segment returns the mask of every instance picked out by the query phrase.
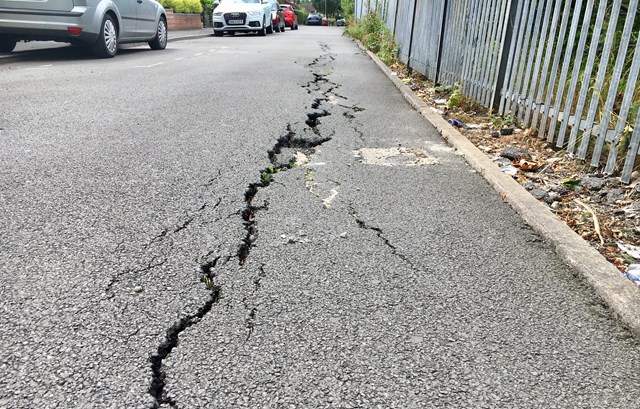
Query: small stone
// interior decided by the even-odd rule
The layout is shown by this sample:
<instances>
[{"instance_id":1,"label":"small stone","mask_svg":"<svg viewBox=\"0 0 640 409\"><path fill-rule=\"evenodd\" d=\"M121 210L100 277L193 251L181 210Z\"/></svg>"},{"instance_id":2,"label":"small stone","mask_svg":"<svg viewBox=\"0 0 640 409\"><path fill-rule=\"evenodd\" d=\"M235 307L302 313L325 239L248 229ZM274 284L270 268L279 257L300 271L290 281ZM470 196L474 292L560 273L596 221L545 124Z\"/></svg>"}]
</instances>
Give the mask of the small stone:
<instances>
[{"instance_id":1,"label":"small stone","mask_svg":"<svg viewBox=\"0 0 640 409\"><path fill-rule=\"evenodd\" d=\"M134 287L133 291L137 293L140 293L144 291L144 288L141 286L138 286Z\"/></svg>"},{"instance_id":2,"label":"small stone","mask_svg":"<svg viewBox=\"0 0 640 409\"><path fill-rule=\"evenodd\" d=\"M550 191L548 194L549 198L553 201L558 201L560 198L560 194L554 191Z\"/></svg>"},{"instance_id":3,"label":"small stone","mask_svg":"<svg viewBox=\"0 0 640 409\"><path fill-rule=\"evenodd\" d=\"M490 136L496 138L500 137L500 132L496 131L492 132L491 132Z\"/></svg>"},{"instance_id":4,"label":"small stone","mask_svg":"<svg viewBox=\"0 0 640 409\"><path fill-rule=\"evenodd\" d=\"M547 192L541 189L536 188L536 189L531 190L530 193L538 200L540 200L544 198L547 194Z\"/></svg>"},{"instance_id":5,"label":"small stone","mask_svg":"<svg viewBox=\"0 0 640 409\"><path fill-rule=\"evenodd\" d=\"M640 171L636 171L638 170L631 172L631 181L635 181L640 179Z\"/></svg>"},{"instance_id":6,"label":"small stone","mask_svg":"<svg viewBox=\"0 0 640 409\"><path fill-rule=\"evenodd\" d=\"M518 147L512 146L508 146L501 152L500 156L514 161L523 158L528 158L530 157L530 153L526 150Z\"/></svg>"},{"instance_id":7,"label":"small stone","mask_svg":"<svg viewBox=\"0 0 640 409\"><path fill-rule=\"evenodd\" d=\"M596 191L597 191L603 188L605 184L605 179L598 177L589 176L584 178L581 182L581 186L582 186L589 190Z\"/></svg>"},{"instance_id":8,"label":"small stone","mask_svg":"<svg viewBox=\"0 0 640 409\"><path fill-rule=\"evenodd\" d=\"M347 232L342 232L344 233L341 233L339 237L342 238L346 238L347 236Z\"/></svg>"},{"instance_id":9,"label":"small stone","mask_svg":"<svg viewBox=\"0 0 640 409\"><path fill-rule=\"evenodd\" d=\"M555 210L557 210L560 206L560 202L556 201L554 201L551 205L550 207Z\"/></svg>"},{"instance_id":10,"label":"small stone","mask_svg":"<svg viewBox=\"0 0 640 409\"><path fill-rule=\"evenodd\" d=\"M532 182L527 182L521 185L525 188L525 189L530 191L531 190L535 188L535 184Z\"/></svg>"},{"instance_id":11,"label":"small stone","mask_svg":"<svg viewBox=\"0 0 640 409\"><path fill-rule=\"evenodd\" d=\"M607 193L606 198L608 204L613 204L619 201L624 199L624 191L621 189L612 189Z\"/></svg>"},{"instance_id":12,"label":"small stone","mask_svg":"<svg viewBox=\"0 0 640 409\"><path fill-rule=\"evenodd\" d=\"M503 128L501 129L500 130L500 134L503 135L512 135L514 130L513 128Z\"/></svg>"}]
</instances>

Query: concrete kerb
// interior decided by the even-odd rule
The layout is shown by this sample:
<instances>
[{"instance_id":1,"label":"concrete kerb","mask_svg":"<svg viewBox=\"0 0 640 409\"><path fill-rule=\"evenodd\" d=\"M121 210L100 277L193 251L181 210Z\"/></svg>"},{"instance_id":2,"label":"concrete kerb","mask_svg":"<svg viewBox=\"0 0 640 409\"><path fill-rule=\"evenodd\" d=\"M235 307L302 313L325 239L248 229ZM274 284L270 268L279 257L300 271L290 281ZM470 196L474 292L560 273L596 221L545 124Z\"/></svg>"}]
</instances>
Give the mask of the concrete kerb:
<instances>
[{"instance_id":1,"label":"concrete kerb","mask_svg":"<svg viewBox=\"0 0 640 409\"><path fill-rule=\"evenodd\" d=\"M408 102L428 121L434 126L445 140L462 154L465 159L500 195L523 219L531 227L549 243L553 245L556 252L566 264L570 266L594 289L596 294L612 312L636 337L640 339L640 291L628 280L594 248L584 240L546 207L539 202L510 176L505 174L488 157L421 99L405 84L379 58L364 47L359 41L354 41L365 52L396 86Z\"/></svg>"}]
</instances>

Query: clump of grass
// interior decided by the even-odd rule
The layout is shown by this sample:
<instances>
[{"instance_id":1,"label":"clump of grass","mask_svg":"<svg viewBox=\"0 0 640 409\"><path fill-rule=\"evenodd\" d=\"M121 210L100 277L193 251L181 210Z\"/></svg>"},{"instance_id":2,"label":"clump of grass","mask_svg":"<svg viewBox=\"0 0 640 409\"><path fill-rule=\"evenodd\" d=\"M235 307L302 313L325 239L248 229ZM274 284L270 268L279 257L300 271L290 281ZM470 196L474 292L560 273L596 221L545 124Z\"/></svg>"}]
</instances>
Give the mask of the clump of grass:
<instances>
[{"instance_id":1,"label":"clump of grass","mask_svg":"<svg viewBox=\"0 0 640 409\"><path fill-rule=\"evenodd\" d=\"M399 48L393 35L378 14L373 12L366 15L357 22L351 19L349 26L345 31L347 35L362 42L365 47L375 54L387 65L391 65L397 62L397 57Z\"/></svg>"}]
</instances>

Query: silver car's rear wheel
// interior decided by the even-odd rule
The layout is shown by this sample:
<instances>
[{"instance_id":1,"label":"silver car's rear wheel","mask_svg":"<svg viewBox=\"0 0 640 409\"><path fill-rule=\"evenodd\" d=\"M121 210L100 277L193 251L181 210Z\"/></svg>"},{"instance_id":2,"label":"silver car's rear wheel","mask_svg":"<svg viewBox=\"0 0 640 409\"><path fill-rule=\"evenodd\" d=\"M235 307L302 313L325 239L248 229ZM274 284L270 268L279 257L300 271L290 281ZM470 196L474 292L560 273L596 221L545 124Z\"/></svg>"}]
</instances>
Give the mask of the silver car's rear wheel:
<instances>
[{"instance_id":1,"label":"silver car's rear wheel","mask_svg":"<svg viewBox=\"0 0 640 409\"><path fill-rule=\"evenodd\" d=\"M157 31L156 36L149 44L150 47L155 50L161 50L166 48L168 38L167 27L165 20L161 17L158 23Z\"/></svg>"},{"instance_id":2,"label":"silver car's rear wheel","mask_svg":"<svg viewBox=\"0 0 640 409\"><path fill-rule=\"evenodd\" d=\"M105 15L97 41L93 46L93 50L96 55L103 58L110 58L116 55L118 48L118 31L112 17L109 15Z\"/></svg>"}]
</instances>

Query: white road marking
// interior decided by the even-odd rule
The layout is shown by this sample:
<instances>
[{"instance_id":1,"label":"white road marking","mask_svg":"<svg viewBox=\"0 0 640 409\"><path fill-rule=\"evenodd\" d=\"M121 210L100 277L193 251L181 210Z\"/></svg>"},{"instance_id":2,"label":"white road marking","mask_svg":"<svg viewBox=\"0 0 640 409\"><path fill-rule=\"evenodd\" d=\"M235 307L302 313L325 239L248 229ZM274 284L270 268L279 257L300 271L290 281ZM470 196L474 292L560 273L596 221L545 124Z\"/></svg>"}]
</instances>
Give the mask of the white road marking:
<instances>
[{"instance_id":1,"label":"white road marking","mask_svg":"<svg viewBox=\"0 0 640 409\"><path fill-rule=\"evenodd\" d=\"M179 61L184 59L184 57L181 57L174 59L174 61Z\"/></svg>"},{"instance_id":2,"label":"white road marking","mask_svg":"<svg viewBox=\"0 0 640 409\"><path fill-rule=\"evenodd\" d=\"M194 54L194 56L199 56L203 54L204 53L198 53Z\"/></svg>"},{"instance_id":3,"label":"white road marking","mask_svg":"<svg viewBox=\"0 0 640 409\"><path fill-rule=\"evenodd\" d=\"M135 66L135 68L151 68L156 66L161 65L164 63L162 62L158 62L160 63L153 64L146 66Z\"/></svg>"}]
</instances>

